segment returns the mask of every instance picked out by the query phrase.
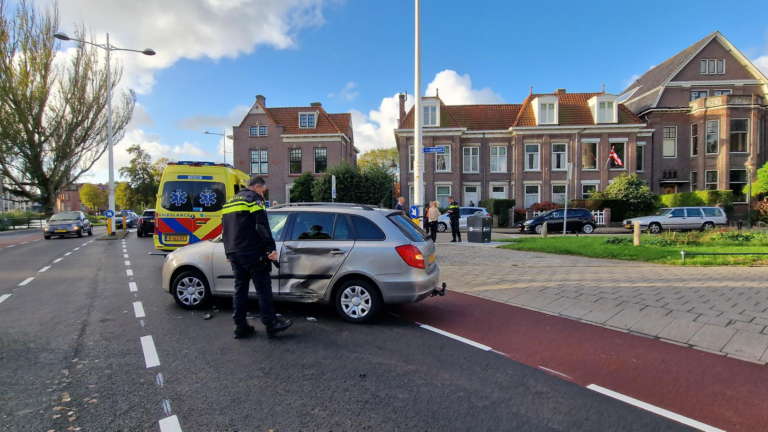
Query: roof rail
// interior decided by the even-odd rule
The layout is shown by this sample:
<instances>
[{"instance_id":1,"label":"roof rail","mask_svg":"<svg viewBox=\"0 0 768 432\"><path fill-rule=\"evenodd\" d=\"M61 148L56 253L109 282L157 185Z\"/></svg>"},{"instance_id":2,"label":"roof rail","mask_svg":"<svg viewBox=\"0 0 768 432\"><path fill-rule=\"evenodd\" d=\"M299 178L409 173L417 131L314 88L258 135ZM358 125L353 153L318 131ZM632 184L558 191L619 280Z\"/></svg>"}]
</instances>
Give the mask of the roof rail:
<instances>
[{"instance_id":1,"label":"roof rail","mask_svg":"<svg viewBox=\"0 0 768 432\"><path fill-rule=\"evenodd\" d=\"M303 202L301 203L291 203L281 204L274 206L268 207L271 209L277 209L293 207L309 207L316 206L339 207L345 207L347 208L358 207L364 210L374 210L375 207L369 205L349 203L341 203L319 202Z\"/></svg>"}]
</instances>

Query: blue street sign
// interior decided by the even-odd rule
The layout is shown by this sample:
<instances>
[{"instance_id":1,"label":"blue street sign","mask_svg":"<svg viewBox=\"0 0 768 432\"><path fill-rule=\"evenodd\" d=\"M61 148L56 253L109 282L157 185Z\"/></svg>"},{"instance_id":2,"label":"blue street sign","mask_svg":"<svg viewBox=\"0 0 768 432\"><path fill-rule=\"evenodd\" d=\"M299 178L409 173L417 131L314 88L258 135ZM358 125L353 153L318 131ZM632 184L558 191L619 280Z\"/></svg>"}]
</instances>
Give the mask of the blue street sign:
<instances>
[{"instance_id":1,"label":"blue street sign","mask_svg":"<svg viewBox=\"0 0 768 432\"><path fill-rule=\"evenodd\" d=\"M110 210L106 210L104 214L106 216L104 217L110 218L114 217L114 211Z\"/></svg>"},{"instance_id":2,"label":"blue street sign","mask_svg":"<svg viewBox=\"0 0 768 432\"><path fill-rule=\"evenodd\" d=\"M417 206L411 206L409 212L412 219L414 219L418 218L418 210Z\"/></svg>"},{"instance_id":3,"label":"blue street sign","mask_svg":"<svg viewBox=\"0 0 768 432\"><path fill-rule=\"evenodd\" d=\"M424 153L445 153L445 148L443 147L424 147L423 150Z\"/></svg>"}]
</instances>

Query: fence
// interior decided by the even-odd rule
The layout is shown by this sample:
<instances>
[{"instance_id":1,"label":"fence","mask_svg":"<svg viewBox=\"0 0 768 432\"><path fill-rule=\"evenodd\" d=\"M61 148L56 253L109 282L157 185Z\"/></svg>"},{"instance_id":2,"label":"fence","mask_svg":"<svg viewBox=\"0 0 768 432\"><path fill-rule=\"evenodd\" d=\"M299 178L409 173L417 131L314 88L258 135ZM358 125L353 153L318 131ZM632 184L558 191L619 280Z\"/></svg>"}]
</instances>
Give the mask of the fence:
<instances>
[{"instance_id":1,"label":"fence","mask_svg":"<svg viewBox=\"0 0 768 432\"><path fill-rule=\"evenodd\" d=\"M597 226L605 226L605 212L601 210L596 210L591 212L595 220ZM547 212L548 211L532 211L532 217L537 217Z\"/></svg>"},{"instance_id":2,"label":"fence","mask_svg":"<svg viewBox=\"0 0 768 432\"><path fill-rule=\"evenodd\" d=\"M37 228L43 228L46 220L44 217L26 217L16 218L8 217L4 220L0 218L0 230L12 230L16 229Z\"/></svg>"}]
</instances>

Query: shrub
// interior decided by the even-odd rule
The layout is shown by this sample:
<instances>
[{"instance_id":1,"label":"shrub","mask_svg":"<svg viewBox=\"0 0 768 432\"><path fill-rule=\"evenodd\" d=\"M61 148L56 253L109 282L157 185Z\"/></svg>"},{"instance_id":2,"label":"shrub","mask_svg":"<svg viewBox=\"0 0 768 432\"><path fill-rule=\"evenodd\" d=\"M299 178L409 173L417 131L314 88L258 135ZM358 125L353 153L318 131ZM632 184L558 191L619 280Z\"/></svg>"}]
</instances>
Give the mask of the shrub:
<instances>
[{"instance_id":1,"label":"shrub","mask_svg":"<svg viewBox=\"0 0 768 432\"><path fill-rule=\"evenodd\" d=\"M497 215L499 218L499 226L504 227L509 226L509 210L515 206L516 202L514 199L487 199L479 201L479 206L486 208L491 215Z\"/></svg>"},{"instance_id":2,"label":"shrub","mask_svg":"<svg viewBox=\"0 0 768 432\"><path fill-rule=\"evenodd\" d=\"M514 210L514 223L518 223L523 221L527 219L527 211L523 209L518 209Z\"/></svg>"},{"instance_id":3,"label":"shrub","mask_svg":"<svg viewBox=\"0 0 768 432\"><path fill-rule=\"evenodd\" d=\"M328 169L321 179L316 181L312 189L312 195L315 202L331 202L331 194L332 175L336 175L336 187L337 195L336 202L363 204L373 205L377 206L391 202L392 184L392 178L386 169L378 166L373 166L362 172L357 167L346 162L342 162L338 165Z\"/></svg>"},{"instance_id":4,"label":"shrub","mask_svg":"<svg viewBox=\"0 0 768 432\"><path fill-rule=\"evenodd\" d=\"M652 191L646 182L635 174L629 175L623 174L613 179L612 183L603 191L595 193L594 198L612 199L621 201L621 205L616 207L611 207L612 212L621 212L621 216L617 219L621 220L630 215L633 216L641 214L646 214L654 209L654 196Z\"/></svg>"},{"instance_id":5,"label":"shrub","mask_svg":"<svg viewBox=\"0 0 768 432\"><path fill-rule=\"evenodd\" d=\"M546 202L536 203L535 203L531 205L531 210L534 211L547 211L556 209L560 207L560 205L556 203L544 201Z\"/></svg>"},{"instance_id":6,"label":"shrub","mask_svg":"<svg viewBox=\"0 0 768 432\"><path fill-rule=\"evenodd\" d=\"M627 236L623 237L609 237L604 240L605 244L618 245L629 244L633 242L633 239Z\"/></svg>"},{"instance_id":7,"label":"shrub","mask_svg":"<svg viewBox=\"0 0 768 432\"><path fill-rule=\"evenodd\" d=\"M312 192L315 184L315 177L312 173L307 171L302 174L301 176L296 179L290 193L290 202L313 202L313 196Z\"/></svg>"},{"instance_id":8,"label":"shrub","mask_svg":"<svg viewBox=\"0 0 768 432\"><path fill-rule=\"evenodd\" d=\"M757 221L761 221L767 223L768 223L768 201L763 201L756 203L754 210L753 216Z\"/></svg>"},{"instance_id":9,"label":"shrub","mask_svg":"<svg viewBox=\"0 0 768 432\"><path fill-rule=\"evenodd\" d=\"M704 191L686 192L671 194L661 195L654 197L658 207L704 206L721 206L730 220L733 215L733 192L729 190L702 190Z\"/></svg>"}]
</instances>

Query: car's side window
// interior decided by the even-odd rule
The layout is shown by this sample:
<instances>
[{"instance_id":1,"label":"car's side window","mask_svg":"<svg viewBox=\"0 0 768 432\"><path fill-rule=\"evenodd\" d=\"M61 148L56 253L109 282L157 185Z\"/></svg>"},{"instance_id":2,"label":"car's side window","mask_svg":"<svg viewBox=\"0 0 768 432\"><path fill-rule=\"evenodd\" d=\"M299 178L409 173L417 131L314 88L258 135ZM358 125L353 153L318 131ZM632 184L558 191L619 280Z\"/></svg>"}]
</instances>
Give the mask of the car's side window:
<instances>
[{"instance_id":1,"label":"car's side window","mask_svg":"<svg viewBox=\"0 0 768 432\"><path fill-rule=\"evenodd\" d=\"M306 213L302 212L297 214L295 220L292 232L291 240L332 240L334 224L336 215L331 213Z\"/></svg>"},{"instance_id":2,"label":"car's side window","mask_svg":"<svg viewBox=\"0 0 768 432\"><path fill-rule=\"evenodd\" d=\"M347 219L345 215L337 215L335 225L333 236L333 240L352 240L354 239L349 226Z\"/></svg>"},{"instance_id":3,"label":"car's side window","mask_svg":"<svg viewBox=\"0 0 768 432\"><path fill-rule=\"evenodd\" d=\"M267 214L269 223L273 238L277 241L280 241L282 235L288 220L288 213L282 213L268 212Z\"/></svg>"},{"instance_id":4,"label":"car's side window","mask_svg":"<svg viewBox=\"0 0 768 432\"><path fill-rule=\"evenodd\" d=\"M705 216L710 217L721 217L722 215L720 211L720 209L714 208L705 208L703 209Z\"/></svg>"},{"instance_id":5,"label":"car's side window","mask_svg":"<svg viewBox=\"0 0 768 432\"><path fill-rule=\"evenodd\" d=\"M698 209L686 209L687 218L688 217L702 217L701 210L697 208Z\"/></svg>"},{"instance_id":6,"label":"car's side window","mask_svg":"<svg viewBox=\"0 0 768 432\"><path fill-rule=\"evenodd\" d=\"M353 226L355 231L356 239L359 241L377 241L385 239L385 235L377 225L368 219L360 216L355 216L351 216Z\"/></svg>"},{"instance_id":7,"label":"car's side window","mask_svg":"<svg viewBox=\"0 0 768 432\"><path fill-rule=\"evenodd\" d=\"M685 214L684 209L674 209L670 214L672 218L680 218L685 217Z\"/></svg>"},{"instance_id":8,"label":"car's side window","mask_svg":"<svg viewBox=\"0 0 768 432\"><path fill-rule=\"evenodd\" d=\"M562 218L563 218L563 212L559 211L554 211L556 212L552 212L549 217L553 219Z\"/></svg>"}]
</instances>

